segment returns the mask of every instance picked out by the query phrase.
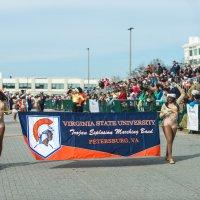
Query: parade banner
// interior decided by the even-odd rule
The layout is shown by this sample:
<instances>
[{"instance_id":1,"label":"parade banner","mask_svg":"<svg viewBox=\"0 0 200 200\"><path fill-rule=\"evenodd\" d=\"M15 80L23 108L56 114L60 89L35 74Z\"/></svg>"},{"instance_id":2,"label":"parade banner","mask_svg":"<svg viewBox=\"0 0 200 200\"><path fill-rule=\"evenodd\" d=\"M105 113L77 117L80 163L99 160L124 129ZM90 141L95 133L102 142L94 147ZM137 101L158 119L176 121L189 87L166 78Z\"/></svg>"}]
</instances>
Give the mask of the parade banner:
<instances>
[{"instance_id":1,"label":"parade banner","mask_svg":"<svg viewBox=\"0 0 200 200\"><path fill-rule=\"evenodd\" d=\"M199 129L199 105L189 106L191 105L187 104L187 112L188 116L187 125L187 129L194 131L198 131Z\"/></svg>"},{"instance_id":2,"label":"parade banner","mask_svg":"<svg viewBox=\"0 0 200 200\"><path fill-rule=\"evenodd\" d=\"M34 157L38 160L63 160L82 159L105 158L135 157L154 156L160 156L160 143L158 122L157 113L151 112L118 113L77 113L55 112L47 112L43 113L31 112L20 112L19 117L24 138L30 149Z\"/></svg>"}]
</instances>

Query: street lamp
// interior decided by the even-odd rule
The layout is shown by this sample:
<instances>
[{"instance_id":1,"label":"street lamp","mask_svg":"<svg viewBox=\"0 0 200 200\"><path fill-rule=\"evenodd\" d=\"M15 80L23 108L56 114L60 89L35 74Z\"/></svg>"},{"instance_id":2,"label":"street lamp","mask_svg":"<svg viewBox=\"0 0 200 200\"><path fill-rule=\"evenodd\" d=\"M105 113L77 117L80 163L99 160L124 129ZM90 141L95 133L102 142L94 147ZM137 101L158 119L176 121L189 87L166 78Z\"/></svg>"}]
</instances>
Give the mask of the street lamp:
<instances>
[{"instance_id":1,"label":"street lamp","mask_svg":"<svg viewBox=\"0 0 200 200\"><path fill-rule=\"evenodd\" d=\"M27 78L27 84L26 85L28 90L28 76Z\"/></svg>"},{"instance_id":2,"label":"street lamp","mask_svg":"<svg viewBox=\"0 0 200 200\"><path fill-rule=\"evenodd\" d=\"M131 77L131 73L132 69L131 70L132 66L132 30L135 28L131 27L128 29L130 32L130 54L129 67L129 74Z\"/></svg>"},{"instance_id":3,"label":"street lamp","mask_svg":"<svg viewBox=\"0 0 200 200\"><path fill-rule=\"evenodd\" d=\"M88 54L88 65L87 72L88 70L87 74L88 84L88 89L89 87L90 73L90 50L91 49L87 48Z\"/></svg>"}]
</instances>

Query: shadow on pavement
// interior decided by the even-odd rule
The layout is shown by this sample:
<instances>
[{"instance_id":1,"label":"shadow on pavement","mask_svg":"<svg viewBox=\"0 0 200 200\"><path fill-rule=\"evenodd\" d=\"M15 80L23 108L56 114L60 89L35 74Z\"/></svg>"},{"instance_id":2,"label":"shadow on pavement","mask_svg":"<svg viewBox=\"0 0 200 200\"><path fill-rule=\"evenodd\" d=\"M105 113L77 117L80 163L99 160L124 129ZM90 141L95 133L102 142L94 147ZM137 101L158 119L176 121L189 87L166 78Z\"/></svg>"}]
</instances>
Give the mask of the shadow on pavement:
<instances>
[{"instance_id":1,"label":"shadow on pavement","mask_svg":"<svg viewBox=\"0 0 200 200\"><path fill-rule=\"evenodd\" d=\"M34 165L44 163L58 162L60 161L35 161L31 162L25 162L11 163L0 163L0 170L6 169L7 168L18 167L22 167L30 165Z\"/></svg>"},{"instance_id":2,"label":"shadow on pavement","mask_svg":"<svg viewBox=\"0 0 200 200\"><path fill-rule=\"evenodd\" d=\"M166 163L163 158L134 158L136 159L130 158L126 158L124 159L116 159L108 160L104 159L100 160L80 160L74 161L71 163L64 164L53 167L53 169L58 168L88 168L107 167L120 167L133 166L152 165L158 165Z\"/></svg>"},{"instance_id":3,"label":"shadow on pavement","mask_svg":"<svg viewBox=\"0 0 200 200\"><path fill-rule=\"evenodd\" d=\"M129 158L119 159L105 160L107 159L99 160L79 160L73 161L70 163L59 165L52 167L52 169L61 168L88 168L107 167L119 167L136 166L155 165L162 165L167 163L164 157L152 157L150 158ZM186 160L198 157L200 157L200 153L196 154L183 156L175 156L174 158L176 162L180 162Z\"/></svg>"},{"instance_id":4,"label":"shadow on pavement","mask_svg":"<svg viewBox=\"0 0 200 200\"><path fill-rule=\"evenodd\" d=\"M0 170L7 169L5 168L18 167L25 166L39 163L37 162L21 162L17 163L8 163L4 164L6 163L1 164L0 162Z\"/></svg>"},{"instance_id":5,"label":"shadow on pavement","mask_svg":"<svg viewBox=\"0 0 200 200\"><path fill-rule=\"evenodd\" d=\"M162 165L167 163L164 157L151 157L149 158L132 158L112 159L90 160L71 160L65 161L69 163L62 164L57 165L53 167L51 167L51 169L68 168L88 168L107 167L120 167L137 166L156 165ZM8 168L17 167L21 167L31 165L50 163L58 164L58 162L62 162L63 163L63 161L36 161L34 162L28 162L10 163L6 163L0 164L0 170L2 170ZM197 154L181 156L174 156L176 163L186 160L192 159L195 158L200 157L200 153Z\"/></svg>"},{"instance_id":6,"label":"shadow on pavement","mask_svg":"<svg viewBox=\"0 0 200 200\"><path fill-rule=\"evenodd\" d=\"M191 159L198 157L200 157L200 153L195 154L182 156L174 156L175 161L178 162Z\"/></svg>"}]
</instances>

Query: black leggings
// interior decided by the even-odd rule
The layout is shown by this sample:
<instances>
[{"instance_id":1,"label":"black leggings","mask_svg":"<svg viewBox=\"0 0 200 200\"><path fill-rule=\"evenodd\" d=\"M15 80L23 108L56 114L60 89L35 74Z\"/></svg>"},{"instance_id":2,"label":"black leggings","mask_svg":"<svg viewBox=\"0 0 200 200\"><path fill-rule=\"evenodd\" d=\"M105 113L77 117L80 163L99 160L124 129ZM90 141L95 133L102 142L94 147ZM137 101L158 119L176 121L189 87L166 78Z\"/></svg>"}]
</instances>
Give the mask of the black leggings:
<instances>
[{"instance_id":1,"label":"black leggings","mask_svg":"<svg viewBox=\"0 0 200 200\"><path fill-rule=\"evenodd\" d=\"M71 111L76 112L83 112L83 105L80 106L75 103L73 105L73 110Z\"/></svg>"}]
</instances>

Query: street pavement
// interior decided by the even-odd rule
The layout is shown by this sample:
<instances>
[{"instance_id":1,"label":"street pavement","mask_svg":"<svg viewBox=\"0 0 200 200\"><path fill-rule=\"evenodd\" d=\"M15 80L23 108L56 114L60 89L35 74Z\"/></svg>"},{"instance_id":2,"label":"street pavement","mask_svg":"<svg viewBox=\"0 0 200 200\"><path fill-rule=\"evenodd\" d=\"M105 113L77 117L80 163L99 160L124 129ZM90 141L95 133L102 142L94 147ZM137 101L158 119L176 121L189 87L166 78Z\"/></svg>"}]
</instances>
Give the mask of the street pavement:
<instances>
[{"instance_id":1,"label":"street pavement","mask_svg":"<svg viewBox=\"0 0 200 200\"><path fill-rule=\"evenodd\" d=\"M23 140L19 123L13 122L10 116L6 116L6 131L4 139L4 147L2 156L0 159L0 200L61 200L114 200L182 200L200 200L200 135L194 134L185 134L182 132L178 132L174 145L174 157L176 161L176 165L170 165L164 160L165 146L166 145L162 131L161 136L162 156L159 158L140 158L134 159L126 158L122 159L84 160L62 161L37 161L33 159L28 149Z\"/></svg>"}]
</instances>

